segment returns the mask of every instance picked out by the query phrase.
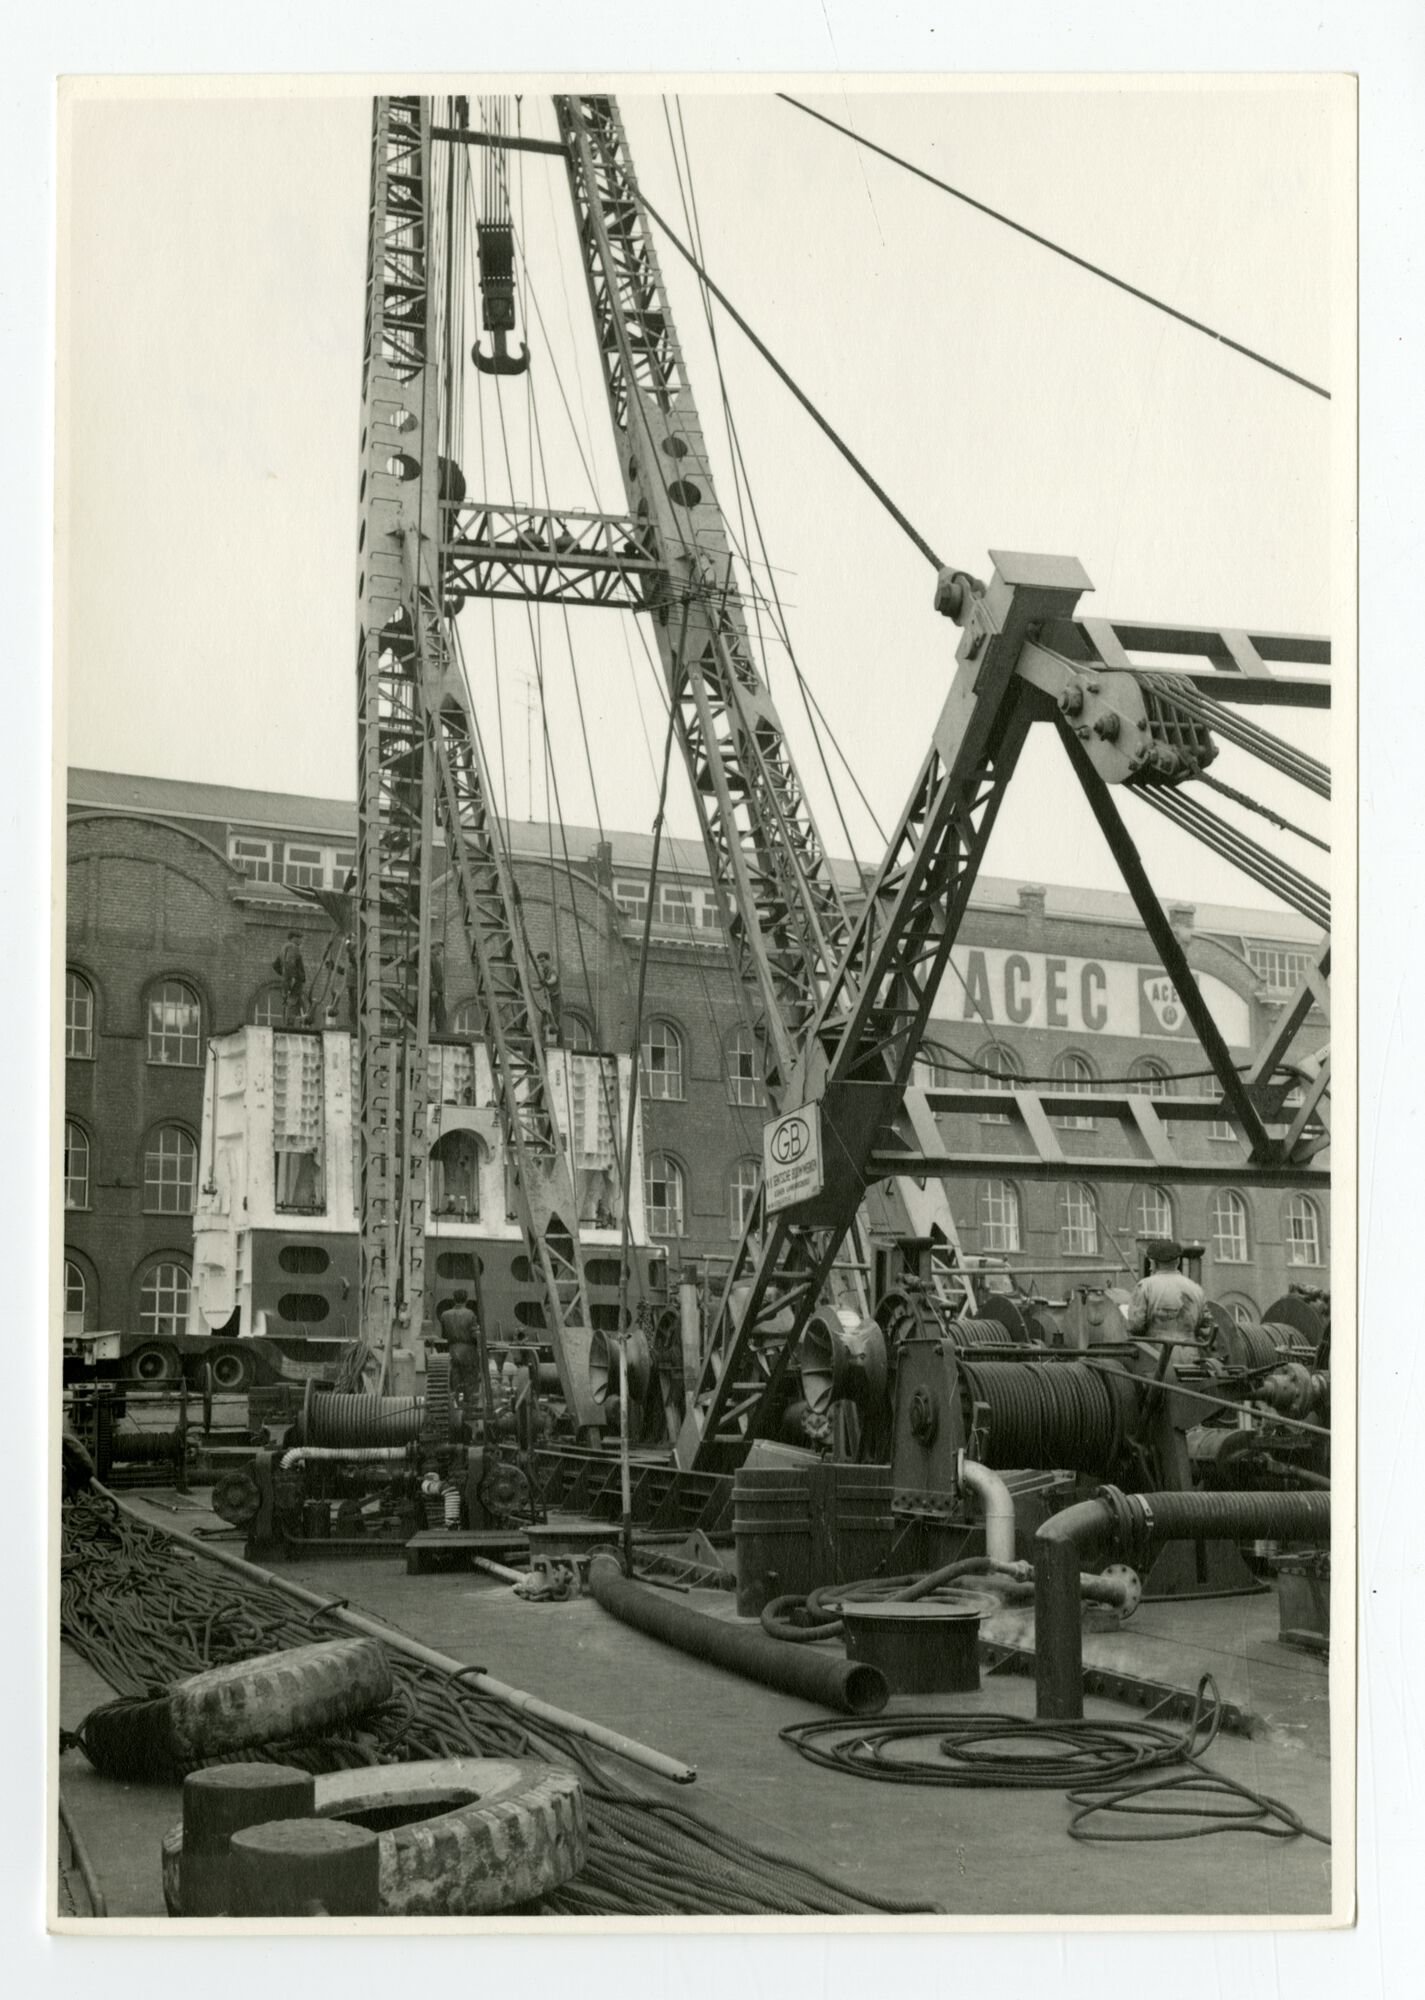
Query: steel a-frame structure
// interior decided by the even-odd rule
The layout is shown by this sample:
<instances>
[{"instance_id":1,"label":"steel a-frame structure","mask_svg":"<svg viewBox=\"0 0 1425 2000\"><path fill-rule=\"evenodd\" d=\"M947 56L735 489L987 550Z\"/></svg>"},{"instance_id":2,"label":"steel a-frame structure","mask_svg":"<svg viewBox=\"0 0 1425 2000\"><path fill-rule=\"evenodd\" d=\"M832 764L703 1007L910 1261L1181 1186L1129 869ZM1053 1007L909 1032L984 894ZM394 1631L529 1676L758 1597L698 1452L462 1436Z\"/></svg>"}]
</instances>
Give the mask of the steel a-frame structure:
<instances>
[{"instance_id":1,"label":"steel a-frame structure","mask_svg":"<svg viewBox=\"0 0 1425 2000\"><path fill-rule=\"evenodd\" d=\"M1329 944L1244 1075L1237 1069L1111 796L1115 784L1170 791L1200 772L1211 751L1206 731L1192 713L1204 688L1226 703L1292 702L1320 707L1330 692L1320 677L1273 674L1269 660L1309 666L1330 658L1322 639L1132 627L1135 650L1199 655L1211 668L1152 674L1134 666L1111 624L1073 618L1089 579L1076 559L999 553L988 588L945 573L938 605L964 625L956 671L930 747L839 967L825 989L784 1102L821 1122L826 1181L817 1195L779 1213L753 1216L677 1447L681 1464L707 1470L735 1464L752 1438L772 1431L799 1340L867 1180L886 1174L966 1172L984 1164L946 1146L934 1114L969 1109L1004 1113L1026 1142L1018 1157L995 1156L995 1171L1066 1177L1191 1179L1153 1105L1141 1096L1094 1098L1094 1114L1118 1122L1126 1138L1121 1157L1067 1160L1049 1118L1083 1111L1082 1100L1024 1091L909 1091L911 1073L987 844L1031 727L1056 729L1223 1092L1221 1101L1174 1102L1173 1115L1234 1121L1249 1150L1232 1175L1244 1183L1329 1187L1322 1113L1330 1066L1324 1062L1293 1110L1277 1068L1313 1001L1324 1001ZM1250 871L1271 861L1238 835L1234 854Z\"/></svg>"},{"instance_id":2,"label":"steel a-frame structure","mask_svg":"<svg viewBox=\"0 0 1425 2000\"><path fill-rule=\"evenodd\" d=\"M955 1242L938 1174L961 1167L935 1127L936 1097L909 1088L928 1013L1025 734L1036 721L1057 726L1251 1150L1247 1174L1312 1182L1327 1065L1283 1128L1280 1033L1244 1080L1234 1068L1106 787L1127 782L1166 798L1201 766L1206 731L1187 701L1324 703L1323 680L1272 671L1329 660L1327 642L1281 635L1181 631L1073 617L1088 579L1073 560L1002 556L987 589L947 573L940 604L964 625L960 662L935 738L875 882L856 914L840 894L770 693L757 669L707 452L617 106L610 97L557 98L558 142L500 139L564 159L628 508L625 516L465 504L441 487L439 401L450 341L433 275L441 220L432 150L492 143L421 99L381 100L376 109L363 437L360 912L363 1294L373 1326L398 1324L420 1295L424 1224L425 905L435 816L448 839L530 1240L571 1409L586 1413L588 1322L571 1185L553 1117L518 906L446 621L449 592L642 610L650 615L740 991L753 997L773 1109L814 1111L830 1138L825 1185L810 1203L772 1215L755 1203L677 1448L683 1465L724 1467L776 1424L803 1325L830 1285L867 1187L899 1175L910 1234ZM1068 1171L1034 1092L1006 1096L1046 1171ZM1171 1142L1136 1109L1126 1164L1170 1174ZM1200 655L1203 667L1150 676L1132 656Z\"/></svg>"}]
</instances>

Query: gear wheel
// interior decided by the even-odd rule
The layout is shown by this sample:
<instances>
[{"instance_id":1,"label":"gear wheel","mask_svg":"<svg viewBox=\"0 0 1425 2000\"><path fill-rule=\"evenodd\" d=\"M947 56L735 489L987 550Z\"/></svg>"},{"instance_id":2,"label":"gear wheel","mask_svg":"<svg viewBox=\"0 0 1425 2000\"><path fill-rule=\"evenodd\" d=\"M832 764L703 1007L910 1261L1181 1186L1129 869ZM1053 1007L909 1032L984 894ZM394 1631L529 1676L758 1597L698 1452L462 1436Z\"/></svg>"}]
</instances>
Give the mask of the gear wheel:
<instances>
[{"instance_id":1,"label":"gear wheel","mask_svg":"<svg viewBox=\"0 0 1425 2000\"><path fill-rule=\"evenodd\" d=\"M420 1442L424 1449L439 1449L449 1444L451 1433L450 1359L444 1355L428 1355L426 1363L425 1389Z\"/></svg>"},{"instance_id":2,"label":"gear wheel","mask_svg":"<svg viewBox=\"0 0 1425 2000\"><path fill-rule=\"evenodd\" d=\"M479 1501L493 1519L500 1520L529 1518L533 1510L533 1497L528 1479L520 1467L507 1459L496 1461L486 1472L479 1489Z\"/></svg>"}]
</instances>

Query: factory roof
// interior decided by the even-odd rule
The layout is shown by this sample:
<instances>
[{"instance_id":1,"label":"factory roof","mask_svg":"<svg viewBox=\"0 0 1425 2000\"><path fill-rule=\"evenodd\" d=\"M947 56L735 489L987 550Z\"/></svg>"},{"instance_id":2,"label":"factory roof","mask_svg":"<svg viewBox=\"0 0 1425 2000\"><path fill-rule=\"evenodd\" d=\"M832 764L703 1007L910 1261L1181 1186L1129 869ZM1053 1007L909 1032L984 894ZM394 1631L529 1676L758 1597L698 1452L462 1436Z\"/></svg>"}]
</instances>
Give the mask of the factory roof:
<instances>
[{"instance_id":1,"label":"factory roof","mask_svg":"<svg viewBox=\"0 0 1425 2000\"><path fill-rule=\"evenodd\" d=\"M71 768L67 776L70 811L131 812L146 816L353 841L357 830L354 801L232 787L199 781ZM1065 884L1041 884L981 874L972 900L978 909L1017 909L1022 889L1043 888L1047 916L1138 925L1138 915L1127 892ZM1183 899L1193 908L1193 926L1199 933L1297 942L1314 940L1320 933L1291 911ZM511 853L525 859L568 856L575 865L589 861L600 839L598 828L575 824L552 828L544 821L516 820L504 823ZM605 827L604 836L611 846L614 871L646 876L652 859L652 832ZM709 870L701 841L664 835L661 866L676 877L708 878ZM842 890L855 895L863 879L850 860L832 859L832 867Z\"/></svg>"}]
</instances>

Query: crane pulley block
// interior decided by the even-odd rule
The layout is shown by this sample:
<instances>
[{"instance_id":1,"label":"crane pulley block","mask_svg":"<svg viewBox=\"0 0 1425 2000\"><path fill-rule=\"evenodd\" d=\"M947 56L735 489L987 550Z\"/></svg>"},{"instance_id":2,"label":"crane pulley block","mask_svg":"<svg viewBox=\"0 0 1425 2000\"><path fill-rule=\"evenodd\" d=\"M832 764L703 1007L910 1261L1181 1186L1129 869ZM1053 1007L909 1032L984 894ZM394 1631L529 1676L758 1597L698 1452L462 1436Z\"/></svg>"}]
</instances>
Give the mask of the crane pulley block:
<instances>
[{"instance_id":1,"label":"crane pulley block","mask_svg":"<svg viewBox=\"0 0 1425 2000\"><path fill-rule=\"evenodd\" d=\"M513 229L508 221L480 221L476 225L477 252L483 328L491 335L492 353L485 355L478 340L471 349L471 359L479 372L497 375L516 375L526 372L529 366L529 347L521 342L518 355L509 351L509 337L516 327L516 298Z\"/></svg>"},{"instance_id":2,"label":"crane pulley block","mask_svg":"<svg viewBox=\"0 0 1425 2000\"><path fill-rule=\"evenodd\" d=\"M1216 757L1219 749L1207 726L1128 670L1083 667L1040 643L1030 642L1022 652L1018 673L1051 698L1065 724L1080 742L1098 774L1106 783L1173 786L1200 774Z\"/></svg>"}]
</instances>

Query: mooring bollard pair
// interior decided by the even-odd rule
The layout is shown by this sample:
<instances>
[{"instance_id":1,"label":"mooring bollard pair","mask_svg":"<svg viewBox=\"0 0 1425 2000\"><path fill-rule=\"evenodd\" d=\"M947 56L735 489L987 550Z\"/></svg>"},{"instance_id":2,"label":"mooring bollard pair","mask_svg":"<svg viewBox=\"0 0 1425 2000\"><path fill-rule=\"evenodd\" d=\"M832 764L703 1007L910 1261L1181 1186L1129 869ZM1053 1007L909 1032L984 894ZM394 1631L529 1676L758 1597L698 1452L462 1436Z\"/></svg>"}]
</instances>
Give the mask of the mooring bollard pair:
<instances>
[{"instance_id":1,"label":"mooring bollard pair","mask_svg":"<svg viewBox=\"0 0 1425 2000\"><path fill-rule=\"evenodd\" d=\"M315 1783L311 1774L276 1764L242 1763L214 1767L191 1774L184 1782L181 1882L183 1916L282 1917L375 1915L379 1905L379 1842L375 1831L343 1821L315 1816Z\"/></svg>"}]
</instances>

